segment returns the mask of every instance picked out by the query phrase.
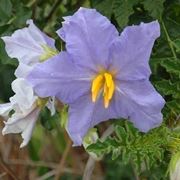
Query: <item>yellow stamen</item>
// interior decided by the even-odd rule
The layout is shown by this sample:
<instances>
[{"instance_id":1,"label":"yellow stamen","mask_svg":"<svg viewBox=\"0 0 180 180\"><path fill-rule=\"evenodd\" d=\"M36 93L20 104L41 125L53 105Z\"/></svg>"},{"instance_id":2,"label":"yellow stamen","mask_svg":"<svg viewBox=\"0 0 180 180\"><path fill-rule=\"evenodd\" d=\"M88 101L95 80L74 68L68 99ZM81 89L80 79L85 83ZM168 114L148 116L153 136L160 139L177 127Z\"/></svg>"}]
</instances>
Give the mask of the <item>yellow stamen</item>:
<instances>
[{"instance_id":1,"label":"yellow stamen","mask_svg":"<svg viewBox=\"0 0 180 180\"><path fill-rule=\"evenodd\" d=\"M104 106L106 108L108 108L110 101L112 98L114 93L115 87L114 81L112 75L108 72L104 72L106 73L100 74L93 80L91 89L92 95L92 101L95 102L96 102L97 97L101 90L103 89Z\"/></svg>"},{"instance_id":2,"label":"yellow stamen","mask_svg":"<svg viewBox=\"0 0 180 180\"><path fill-rule=\"evenodd\" d=\"M95 102L99 92L103 85L103 75L98 75L93 81L91 90L92 92L92 101Z\"/></svg>"}]
</instances>

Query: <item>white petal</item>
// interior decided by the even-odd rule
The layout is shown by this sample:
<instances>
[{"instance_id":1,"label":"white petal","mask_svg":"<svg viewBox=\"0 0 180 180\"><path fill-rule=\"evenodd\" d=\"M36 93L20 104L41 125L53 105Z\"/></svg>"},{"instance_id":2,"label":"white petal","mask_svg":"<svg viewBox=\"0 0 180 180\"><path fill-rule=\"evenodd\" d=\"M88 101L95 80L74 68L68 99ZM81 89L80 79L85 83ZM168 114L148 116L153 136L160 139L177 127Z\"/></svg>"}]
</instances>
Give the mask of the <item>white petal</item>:
<instances>
[{"instance_id":1,"label":"white petal","mask_svg":"<svg viewBox=\"0 0 180 180\"><path fill-rule=\"evenodd\" d=\"M33 89L26 80L22 78L19 78L15 80L12 83L12 88L15 93L15 95L14 96L10 98L11 103L14 104L18 104L21 110L23 111L27 109L31 109L31 108L35 102L37 98L38 97L34 95L34 93Z\"/></svg>"},{"instance_id":2,"label":"white petal","mask_svg":"<svg viewBox=\"0 0 180 180\"><path fill-rule=\"evenodd\" d=\"M26 64L20 63L15 72L15 76L19 78L26 78L27 76L33 68L34 67Z\"/></svg>"},{"instance_id":3,"label":"white petal","mask_svg":"<svg viewBox=\"0 0 180 180\"><path fill-rule=\"evenodd\" d=\"M20 148L21 148L27 145L29 141L31 138L32 134L36 121L37 121L40 110L41 109L37 109L28 117L29 118L25 120L28 121L28 125L21 135L23 139L23 141L20 146Z\"/></svg>"},{"instance_id":4,"label":"white petal","mask_svg":"<svg viewBox=\"0 0 180 180\"><path fill-rule=\"evenodd\" d=\"M5 117L9 115L8 114L12 109L13 108L11 104L12 103L7 103L3 104L0 104L0 115Z\"/></svg>"},{"instance_id":5,"label":"white petal","mask_svg":"<svg viewBox=\"0 0 180 180\"><path fill-rule=\"evenodd\" d=\"M22 133L21 135L24 140L23 141L23 142L20 147L24 147L29 141L31 137L33 129L37 120L40 110L41 109L38 108L34 109L31 113L27 114L28 115L22 118L20 117L22 116L18 115L19 117L20 118L16 120L16 123L6 123L4 128L3 129L2 134L3 132L3 135L11 133ZM10 120L9 118L8 122Z\"/></svg>"},{"instance_id":6,"label":"white petal","mask_svg":"<svg viewBox=\"0 0 180 180\"><path fill-rule=\"evenodd\" d=\"M51 38L47 36L42 32L34 25L32 20L28 20L27 23L29 26L16 31L10 36L6 36L2 37L5 43L5 47L8 54L11 58L16 58L21 62L25 64L36 64L38 61L39 63L39 58L44 52L42 45L47 45L53 48L54 48L54 40Z\"/></svg>"}]
</instances>

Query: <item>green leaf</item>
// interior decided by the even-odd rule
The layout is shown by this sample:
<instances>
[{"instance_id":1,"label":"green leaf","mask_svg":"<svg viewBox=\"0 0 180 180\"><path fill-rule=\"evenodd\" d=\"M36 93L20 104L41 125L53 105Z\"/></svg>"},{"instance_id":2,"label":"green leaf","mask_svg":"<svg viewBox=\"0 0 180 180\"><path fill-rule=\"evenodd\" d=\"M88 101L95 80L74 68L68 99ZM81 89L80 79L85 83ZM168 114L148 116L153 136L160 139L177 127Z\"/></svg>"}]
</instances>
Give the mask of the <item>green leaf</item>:
<instances>
[{"instance_id":1,"label":"green leaf","mask_svg":"<svg viewBox=\"0 0 180 180\"><path fill-rule=\"evenodd\" d=\"M177 116L179 115L180 109L180 99L176 100L173 100L166 103L166 105L171 111L172 112Z\"/></svg>"},{"instance_id":2,"label":"green leaf","mask_svg":"<svg viewBox=\"0 0 180 180\"><path fill-rule=\"evenodd\" d=\"M164 95L171 95L175 98L180 98L180 81L176 83L173 83L169 80L164 80L156 82L155 83L156 88L161 92L159 93L162 93Z\"/></svg>"},{"instance_id":3,"label":"green leaf","mask_svg":"<svg viewBox=\"0 0 180 180\"><path fill-rule=\"evenodd\" d=\"M0 0L0 20L4 22L5 21L11 16L12 10L12 4L10 0Z\"/></svg>"},{"instance_id":4,"label":"green leaf","mask_svg":"<svg viewBox=\"0 0 180 180\"><path fill-rule=\"evenodd\" d=\"M15 17L16 17L13 23L19 26L24 26L27 19L30 19L32 15L32 10L29 8L25 6L21 3L19 3L14 7L16 11Z\"/></svg>"},{"instance_id":5,"label":"green leaf","mask_svg":"<svg viewBox=\"0 0 180 180\"><path fill-rule=\"evenodd\" d=\"M166 0L145 0L143 1L144 7L147 11L148 10L151 16L156 19L160 19L162 15L162 13L164 9L163 4L165 1Z\"/></svg>"},{"instance_id":6,"label":"green leaf","mask_svg":"<svg viewBox=\"0 0 180 180\"><path fill-rule=\"evenodd\" d=\"M113 11L113 4L114 0L91 0L92 7L93 7L99 11L101 13L106 16L110 19Z\"/></svg>"},{"instance_id":7,"label":"green leaf","mask_svg":"<svg viewBox=\"0 0 180 180\"><path fill-rule=\"evenodd\" d=\"M179 59L177 60L170 58L172 59L167 59L162 61L161 64L162 66L166 68L167 72L172 73L178 74L179 76L180 72L180 60Z\"/></svg>"},{"instance_id":8,"label":"green leaf","mask_svg":"<svg viewBox=\"0 0 180 180\"><path fill-rule=\"evenodd\" d=\"M48 130L52 130L53 129L57 126L57 121L58 123L59 118L58 114L56 114L52 116L51 117L51 113L50 110L46 107L45 107L41 110L40 115L41 116L39 116L41 124Z\"/></svg>"},{"instance_id":9,"label":"green leaf","mask_svg":"<svg viewBox=\"0 0 180 180\"><path fill-rule=\"evenodd\" d=\"M3 41L3 40L0 39L0 60L3 65L13 65L15 68L17 65L17 61L14 59L10 58L7 54L5 50L5 45Z\"/></svg>"},{"instance_id":10,"label":"green leaf","mask_svg":"<svg viewBox=\"0 0 180 180\"><path fill-rule=\"evenodd\" d=\"M113 10L115 17L116 20L119 26L122 28L127 25L129 20L129 16L134 13L133 6L138 3L138 0L114 0L113 6Z\"/></svg>"},{"instance_id":11,"label":"green leaf","mask_svg":"<svg viewBox=\"0 0 180 180\"><path fill-rule=\"evenodd\" d=\"M117 158L117 157L121 157L123 163L127 163L131 160L135 166L139 171L140 173L141 169L141 166L144 161L146 161L147 166L150 167L163 159L163 155L165 151L165 147L167 146L170 132L168 128L162 126L153 130L146 134L140 133L137 129L132 126L132 124L126 121L125 123L124 121L124 126L116 125L115 129L116 135L112 137L108 137L105 141L99 141L96 143L89 146L87 147L88 151L93 152L100 155L105 154L112 153L112 158L113 160Z\"/></svg>"}]
</instances>

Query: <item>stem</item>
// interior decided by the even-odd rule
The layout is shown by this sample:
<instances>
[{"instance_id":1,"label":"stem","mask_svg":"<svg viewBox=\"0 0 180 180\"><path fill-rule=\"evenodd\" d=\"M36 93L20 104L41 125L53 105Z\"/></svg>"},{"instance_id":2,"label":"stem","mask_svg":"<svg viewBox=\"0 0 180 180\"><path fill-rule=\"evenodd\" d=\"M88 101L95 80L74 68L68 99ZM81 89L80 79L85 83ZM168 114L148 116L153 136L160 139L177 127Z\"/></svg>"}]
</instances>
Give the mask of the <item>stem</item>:
<instances>
[{"instance_id":1,"label":"stem","mask_svg":"<svg viewBox=\"0 0 180 180\"><path fill-rule=\"evenodd\" d=\"M95 161L97 160L93 159L90 155L89 158L86 164L86 166L84 171L83 178L82 180L90 180L95 166ZM104 133L103 133L101 138L99 138L103 141L110 135L114 132L114 126L112 125L108 127Z\"/></svg>"},{"instance_id":2,"label":"stem","mask_svg":"<svg viewBox=\"0 0 180 180\"><path fill-rule=\"evenodd\" d=\"M161 20L162 26L166 36L166 38L170 48L175 59L177 59L177 57L174 49L172 44L172 40L171 40L167 30L163 21L164 20Z\"/></svg>"},{"instance_id":3,"label":"stem","mask_svg":"<svg viewBox=\"0 0 180 180\"><path fill-rule=\"evenodd\" d=\"M55 180L58 180L61 175L61 174L63 170L66 159L70 149L72 145L72 144L71 140L68 140L68 142L66 146L66 148L64 152L61 160L58 167L57 166L57 171L56 175Z\"/></svg>"}]
</instances>

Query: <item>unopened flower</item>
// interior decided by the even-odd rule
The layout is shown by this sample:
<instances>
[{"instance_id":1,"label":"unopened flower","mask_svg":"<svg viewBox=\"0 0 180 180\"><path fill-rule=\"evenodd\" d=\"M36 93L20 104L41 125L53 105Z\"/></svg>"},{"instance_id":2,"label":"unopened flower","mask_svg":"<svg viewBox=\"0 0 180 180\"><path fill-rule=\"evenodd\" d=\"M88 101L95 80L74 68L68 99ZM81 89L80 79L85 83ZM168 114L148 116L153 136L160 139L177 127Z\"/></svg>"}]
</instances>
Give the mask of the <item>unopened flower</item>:
<instances>
[{"instance_id":1,"label":"unopened flower","mask_svg":"<svg viewBox=\"0 0 180 180\"><path fill-rule=\"evenodd\" d=\"M88 151L88 149L87 149L89 145L96 143L99 138L97 131L97 130L96 128L93 128L89 129L85 137L84 138L82 143L84 147L88 153L92 158L96 160L99 160L103 157L102 156L98 156L98 155L92 152Z\"/></svg>"},{"instance_id":2,"label":"unopened flower","mask_svg":"<svg viewBox=\"0 0 180 180\"><path fill-rule=\"evenodd\" d=\"M149 77L151 73L148 62L155 39L160 36L160 27L157 21L126 27L120 36L115 28L106 17L103 16L93 9L80 8L74 15L66 18L62 28L57 32L65 42L67 52L63 52L47 61L38 65L30 74L28 78L34 88L36 93L41 97L56 96L63 102L69 104L69 118L67 128L70 136L74 142L74 145L81 145L83 138L90 128L103 121L116 118L128 118L141 132L146 132L152 128L159 126L162 121L161 109L163 108L165 101L156 91L149 81Z\"/></svg>"}]
</instances>

